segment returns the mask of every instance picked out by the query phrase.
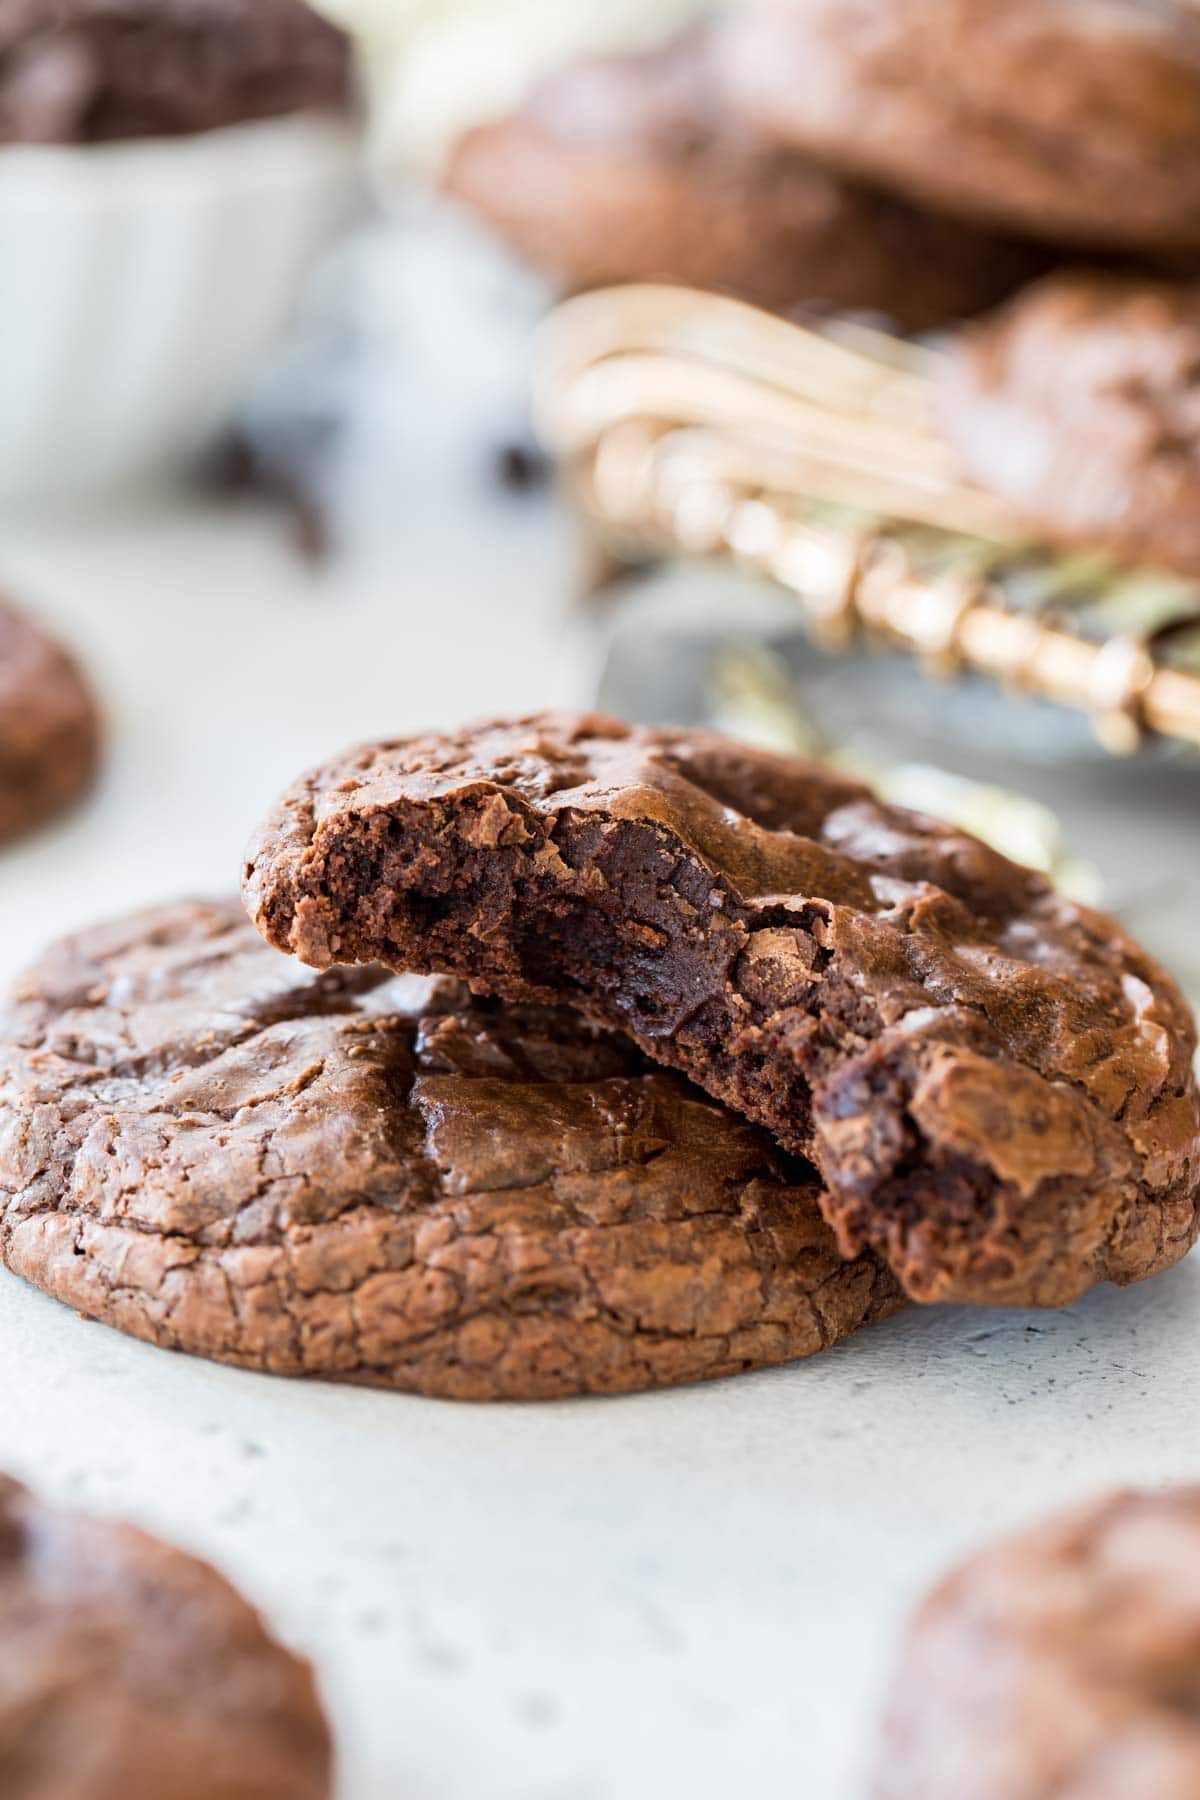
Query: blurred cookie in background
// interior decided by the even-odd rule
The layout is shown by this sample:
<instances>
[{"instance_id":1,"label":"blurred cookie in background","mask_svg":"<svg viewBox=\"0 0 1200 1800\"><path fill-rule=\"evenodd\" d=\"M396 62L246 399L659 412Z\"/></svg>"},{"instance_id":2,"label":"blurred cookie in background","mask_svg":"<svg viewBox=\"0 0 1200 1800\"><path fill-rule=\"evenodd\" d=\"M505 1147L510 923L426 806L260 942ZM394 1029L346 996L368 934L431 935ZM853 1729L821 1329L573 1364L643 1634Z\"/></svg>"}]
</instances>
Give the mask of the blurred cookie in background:
<instances>
[{"instance_id":1,"label":"blurred cookie in background","mask_svg":"<svg viewBox=\"0 0 1200 1800\"><path fill-rule=\"evenodd\" d=\"M0 142L74 143L187 133L314 108L345 108L351 97L349 41L300 0L8 0L0 16Z\"/></svg>"},{"instance_id":2,"label":"blurred cookie in background","mask_svg":"<svg viewBox=\"0 0 1200 1800\"><path fill-rule=\"evenodd\" d=\"M1187 1487L1156 1493L1120 1492L1088 1503L987 1548L943 1582L923 1604L909 1630L887 1711L872 1800L1117 1800L1193 1800L1200 1791L1200 1721L1197 1643L1200 1639L1200 1487Z\"/></svg>"},{"instance_id":3,"label":"blurred cookie in background","mask_svg":"<svg viewBox=\"0 0 1200 1800\"><path fill-rule=\"evenodd\" d=\"M132 1527L50 1508L10 1478L0 1475L0 1782L7 1800L242 1800L326 1800L331 1791L331 1741L309 1666L272 1640L258 1615L214 1568Z\"/></svg>"},{"instance_id":4,"label":"blurred cookie in background","mask_svg":"<svg viewBox=\"0 0 1200 1800\"><path fill-rule=\"evenodd\" d=\"M93 780L100 755L100 721L97 705L86 678L74 658L31 618L0 598L0 845L41 825L80 799Z\"/></svg>"},{"instance_id":5,"label":"blurred cookie in background","mask_svg":"<svg viewBox=\"0 0 1200 1800\"><path fill-rule=\"evenodd\" d=\"M0 506L10 510L157 487L179 476L227 420L252 371L280 339L318 258L348 224L359 203L361 125L354 106L350 41L299 0L5 0L0 6L0 270Z\"/></svg>"},{"instance_id":6,"label":"blurred cookie in background","mask_svg":"<svg viewBox=\"0 0 1200 1800\"><path fill-rule=\"evenodd\" d=\"M776 2L730 10L721 24L719 66L729 94L754 125L780 142L928 204L1065 244L1124 251L1200 251L1200 11L1188 0L1008 0L807 0L803 6Z\"/></svg>"},{"instance_id":7,"label":"blurred cookie in background","mask_svg":"<svg viewBox=\"0 0 1200 1800\"><path fill-rule=\"evenodd\" d=\"M636 280L667 280L721 290L780 311L810 303L885 315L906 330L922 330L977 312L1045 268L1045 256L1026 244L929 213L840 176L759 134L722 101L711 28L697 25L653 51L580 60L541 84L517 111L465 133L449 155L444 188L480 214L520 255L568 292Z\"/></svg>"},{"instance_id":8,"label":"blurred cookie in background","mask_svg":"<svg viewBox=\"0 0 1200 1800\"><path fill-rule=\"evenodd\" d=\"M1014 505L1053 540L1107 548L1124 561L1163 567L1200 577L1200 284L1172 284L1066 272L1042 282L956 337L940 367L939 418L967 477Z\"/></svg>"}]
</instances>

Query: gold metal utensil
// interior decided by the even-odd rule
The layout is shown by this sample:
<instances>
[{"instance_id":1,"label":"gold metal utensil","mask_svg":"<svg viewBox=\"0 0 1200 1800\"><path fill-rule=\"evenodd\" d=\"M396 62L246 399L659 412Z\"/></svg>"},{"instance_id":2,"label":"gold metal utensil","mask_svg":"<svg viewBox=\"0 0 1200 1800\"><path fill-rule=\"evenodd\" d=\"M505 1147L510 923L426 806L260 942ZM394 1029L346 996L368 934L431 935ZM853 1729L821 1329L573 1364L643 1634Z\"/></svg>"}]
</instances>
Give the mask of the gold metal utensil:
<instances>
[{"instance_id":1,"label":"gold metal utensil","mask_svg":"<svg viewBox=\"0 0 1200 1800\"><path fill-rule=\"evenodd\" d=\"M1009 507L962 480L932 422L931 387L937 354L854 326L803 326L718 296L673 287L632 286L588 294L559 306L544 328L536 377L535 420L544 445L561 460L582 513L607 548L632 561L676 555L727 557L770 577L796 595L812 634L835 649L861 633L909 649L933 675L971 669L1090 715L1104 747L1127 755L1151 734L1200 746L1200 584L1157 571L1135 570L1040 542Z\"/></svg>"}]
</instances>

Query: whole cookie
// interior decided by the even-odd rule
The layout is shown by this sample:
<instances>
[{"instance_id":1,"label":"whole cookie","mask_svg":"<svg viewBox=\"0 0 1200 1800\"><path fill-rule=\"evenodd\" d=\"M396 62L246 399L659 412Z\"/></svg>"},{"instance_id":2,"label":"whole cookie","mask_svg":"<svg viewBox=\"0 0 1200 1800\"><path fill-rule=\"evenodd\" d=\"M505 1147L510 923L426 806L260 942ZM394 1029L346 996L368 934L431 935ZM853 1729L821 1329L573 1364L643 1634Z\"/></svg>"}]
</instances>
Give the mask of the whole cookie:
<instances>
[{"instance_id":1,"label":"whole cookie","mask_svg":"<svg viewBox=\"0 0 1200 1800\"><path fill-rule=\"evenodd\" d=\"M922 1606L909 1632L889 1703L872 1800L1089 1800L1195 1800L1200 1791L1200 1487L1156 1493L1118 1493L1090 1503L982 1552L941 1585Z\"/></svg>"},{"instance_id":2,"label":"whole cookie","mask_svg":"<svg viewBox=\"0 0 1200 1800\"><path fill-rule=\"evenodd\" d=\"M269 1637L259 1616L213 1568L131 1527L51 1509L7 1477L0 1477L0 1789L7 1800L326 1800L331 1791L331 1745L310 1669Z\"/></svg>"},{"instance_id":3,"label":"whole cookie","mask_svg":"<svg viewBox=\"0 0 1200 1800\"><path fill-rule=\"evenodd\" d=\"M790 1152L813 1156L828 1185L820 1200L847 1256L873 1246L915 1299L1046 1305L1067 1302L1098 1281L1131 1282L1178 1261L1197 1235L1200 1111L1193 1071L1194 1021L1171 979L1111 921L1058 895L1045 881L948 825L878 802L865 788L832 772L701 732L635 729L606 718L545 715L356 749L295 783L258 834L247 863L246 903L264 936L316 966L371 960L457 972L497 994L571 1002L767 1127Z\"/></svg>"},{"instance_id":4,"label":"whole cookie","mask_svg":"<svg viewBox=\"0 0 1200 1800\"><path fill-rule=\"evenodd\" d=\"M1200 285L1139 282L1065 273L1037 285L998 313L958 337L941 363L939 420L969 478L1015 505L1051 538L1109 548L1123 560L1169 566L1200 577Z\"/></svg>"},{"instance_id":5,"label":"whole cookie","mask_svg":"<svg viewBox=\"0 0 1200 1800\"><path fill-rule=\"evenodd\" d=\"M768 307L786 309L808 302L882 312L907 329L925 329L981 310L1039 271L1044 258L1024 244L937 216L832 173L741 125L722 104L710 53L711 33L702 26L647 54L580 61L543 85L517 113L474 129L457 143L444 178L447 189L478 212L526 259L571 291L659 278L723 290Z\"/></svg>"},{"instance_id":6,"label":"whole cookie","mask_svg":"<svg viewBox=\"0 0 1200 1800\"><path fill-rule=\"evenodd\" d=\"M98 712L91 692L75 660L33 621L0 599L0 845L27 832L77 801L90 784L96 771L100 732Z\"/></svg>"},{"instance_id":7,"label":"whole cookie","mask_svg":"<svg viewBox=\"0 0 1200 1800\"><path fill-rule=\"evenodd\" d=\"M162 908L64 942L19 985L0 1046L0 1258L13 1270L84 1313L154 1342L275 1373L329 1376L459 1398L525 1398L646 1388L735 1372L817 1352L899 1304L897 1286L872 1256L844 1263L820 1214L812 1171L783 1157L762 1133L569 1013L475 1002L459 984L390 978L382 968L313 974L265 946L235 902Z\"/></svg>"},{"instance_id":8,"label":"whole cookie","mask_svg":"<svg viewBox=\"0 0 1200 1800\"><path fill-rule=\"evenodd\" d=\"M300 0L5 0L0 9L0 143L72 143L186 133L313 108L341 107L349 101L349 41Z\"/></svg>"},{"instance_id":9,"label":"whole cookie","mask_svg":"<svg viewBox=\"0 0 1200 1800\"><path fill-rule=\"evenodd\" d=\"M797 148L932 205L1064 243L1158 251L1200 248L1200 15L1192 0L886 0L795 0L732 10L724 26L719 63L732 100L756 126Z\"/></svg>"}]
</instances>

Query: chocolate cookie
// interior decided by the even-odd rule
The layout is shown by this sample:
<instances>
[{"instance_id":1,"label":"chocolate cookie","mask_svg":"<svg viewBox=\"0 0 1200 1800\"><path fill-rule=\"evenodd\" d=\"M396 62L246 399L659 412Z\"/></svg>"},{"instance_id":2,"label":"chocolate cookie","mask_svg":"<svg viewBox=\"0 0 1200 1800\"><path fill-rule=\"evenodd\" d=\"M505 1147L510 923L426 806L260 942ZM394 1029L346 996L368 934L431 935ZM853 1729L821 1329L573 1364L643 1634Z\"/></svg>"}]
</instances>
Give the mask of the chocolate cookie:
<instances>
[{"instance_id":1,"label":"chocolate cookie","mask_svg":"<svg viewBox=\"0 0 1200 1800\"><path fill-rule=\"evenodd\" d=\"M910 1630L888 1709L873 1800L1088 1800L1197 1800L1200 1782L1200 1487L1158 1493L1118 1493L1090 1503L984 1551L940 1586L924 1604Z\"/></svg>"},{"instance_id":2,"label":"chocolate cookie","mask_svg":"<svg viewBox=\"0 0 1200 1800\"><path fill-rule=\"evenodd\" d=\"M805 302L885 313L905 329L925 329L981 310L1041 270L1045 258L1024 244L937 216L843 178L741 126L722 105L710 55L711 33L701 26L648 54L580 61L543 85L518 112L465 134L452 154L444 180L447 189L478 212L526 259L570 291L628 281L667 279L728 292L768 307L787 310Z\"/></svg>"},{"instance_id":3,"label":"chocolate cookie","mask_svg":"<svg viewBox=\"0 0 1200 1800\"><path fill-rule=\"evenodd\" d=\"M100 730L97 707L80 669L67 652L30 619L0 600L0 845L34 828L78 800L93 780L98 759Z\"/></svg>"},{"instance_id":4,"label":"chocolate cookie","mask_svg":"<svg viewBox=\"0 0 1200 1800\"><path fill-rule=\"evenodd\" d=\"M9 1800L325 1800L331 1791L331 1745L310 1669L270 1638L257 1614L213 1568L131 1527L50 1509L9 1478L0 1477L0 1791Z\"/></svg>"},{"instance_id":5,"label":"chocolate cookie","mask_svg":"<svg viewBox=\"0 0 1200 1800\"><path fill-rule=\"evenodd\" d=\"M342 107L349 101L349 41L300 0L5 0L0 10L0 142L73 143L187 133L314 108Z\"/></svg>"},{"instance_id":6,"label":"chocolate cookie","mask_svg":"<svg viewBox=\"0 0 1200 1800\"><path fill-rule=\"evenodd\" d=\"M731 99L756 126L780 141L926 203L1066 244L1148 250L1200 249L1200 16L1192 0L953 0L805 0L805 5L779 4L732 9L723 28L719 62Z\"/></svg>"},{"instance_id":7,"label":"chocolate cookie","mask_svg":"<svg viewBox=\"0 0 1200 1800\"><path fill-rule=\"evenodd\" d=\"M1015 505L1050 538L1109 548L1123 560L1167 566L1200 577L1200 287L1065 274L1035 286L1000 312L961 335L942 362L939 419L969 478Z\"/></svg>"},{"instance_id":8,"label":"chocolate cookie","mask_svg":"<svg viewBox=\"0 0 1200 1800\"><path fill-rule=\"evenodd\" d=\"M811 1354L897 1307L898 1289L872 1256L844 1263L820 1215L812 1172L778 1153L766 1136L567 1012L475 1002L458 983L391 978L382 968L313 974L264 946L235 902L163 908L62 943L19 985L0 1052L0 1259L77 1310L157 1343L276 1373L323 1375L459 1398L528 1398L646 1388L724 1374Z\"/></svg>"},{"instance_id":9,"label":"chocolate cookie","mask_svg":"<svg viewBox=\"0 0 1200 1800\"><path fill-rule=\"evenodd\" d=\"M1193 1073L1194 1022L1174 984L1113 922L1056 894L1045 881L951 827L882 803L841 775L700 732L636 730L609 719L546 715L357 749L298 781L271 815L249 852L246 903L267 940L317 967L368 960L447 970L509 997L570 1001L768 1128L790 1152L813 1156L829 1187L821 1202L847 1256L875 1247L915 1299L1046 1305L1067 1302L1098 1281L1132 1282L1179 1260L1198 1233L1200 1109Z\"/></svg>"}]
</instances>

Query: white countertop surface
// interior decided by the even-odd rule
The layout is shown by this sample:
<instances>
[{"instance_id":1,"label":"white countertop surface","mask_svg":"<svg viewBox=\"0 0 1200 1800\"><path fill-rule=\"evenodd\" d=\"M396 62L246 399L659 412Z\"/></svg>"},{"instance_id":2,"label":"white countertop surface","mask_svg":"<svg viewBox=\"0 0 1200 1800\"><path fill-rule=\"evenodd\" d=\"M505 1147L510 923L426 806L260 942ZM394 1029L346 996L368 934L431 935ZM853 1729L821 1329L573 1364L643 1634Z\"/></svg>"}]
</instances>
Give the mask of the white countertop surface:
<instances>
[{"instance_id":1,"label":"white countertop surface","mask_svg":"<svg viewBox=\"0 0 1200 1800\"><path fill-rule=\"evenodd\" d=\"M885 1673L905 1610L945 1563L984 1537L1105 1484L1199 1476L1200 1261L1127 1293L1106 1290L1057 1315L915 1310L808 1364L692 1390L605 1401L481 1408L258 1377L159 1352L77 1318L10 1277L0 1277L0 1463L52 1496L132 1517L216 1559L318 1664L339 1740L341 1800L721 1800L749 1792L859 1800ZM244 839L262 808L298 769L350 739L574 696L560 656L561 601L573 559L568 533L542 500L462 502L415 471L392 555L315 573L296 562L277 518L163 502L86 521L15 525L0 532L0 583L43 607L90 660L111 711L111 758L92 805L0 861L0 975L7 978L57 932L146 901L234 886ZM1080 779L1041 772L1038 790L1065 813L1071 846L1099 863L1114 902L1200 993L1194 902L1200 871L1199 787L1101 768Z\"/></svg>"}]
</instances>

